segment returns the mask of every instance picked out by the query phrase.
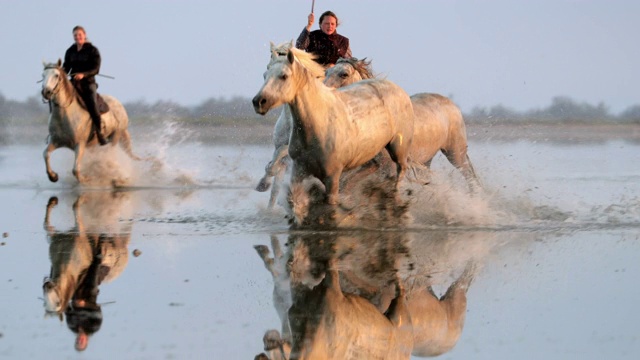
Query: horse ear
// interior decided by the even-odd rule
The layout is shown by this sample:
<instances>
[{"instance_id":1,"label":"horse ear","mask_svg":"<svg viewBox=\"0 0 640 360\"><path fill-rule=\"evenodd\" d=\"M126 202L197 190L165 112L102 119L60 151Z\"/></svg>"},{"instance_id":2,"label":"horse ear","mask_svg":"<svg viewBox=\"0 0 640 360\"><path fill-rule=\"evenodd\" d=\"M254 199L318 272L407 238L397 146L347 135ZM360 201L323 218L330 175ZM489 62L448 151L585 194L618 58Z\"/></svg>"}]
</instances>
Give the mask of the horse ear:
<instances>
[{"instance_id":1,"label":"horse ear","mask_svg":"<svg viewBox=\"0 0 640 360\"><path fill-rule=\"evenodd\" d=\"M62 62L60 58L59 57L57 64L57 65L59 68L62 64Z\"/></svg>"},{"instance_id":2,"label":"horse ear","mask_svg":"<svg viewBox=\"0 0 640 360\"><path fill-rule=\"evenodd\" d=\"M294 55L292 51L290 49L287 53L287 59L291 65L292 63L293 65L294 59Z\"/></svg>"},{"instance_id":3,"label":"horse ear","mask_svg":"<svg viewBox=\"0 0 640 360\"><path fill-rule=\"evenodd\" d=\"M290 48L293 48L294 46L294 42L293 38L290 42Z\"/></svg>"},{"instance_id":4,"label":"horse ear","mask_svg":"<svg viewBox=\"0 0 640 360\"><path fill-rule=\"evenodd\" d=\"M270 50L272 53L275 49L275 45L271 40L270 42Z\"/></svg>"}]
</instances>

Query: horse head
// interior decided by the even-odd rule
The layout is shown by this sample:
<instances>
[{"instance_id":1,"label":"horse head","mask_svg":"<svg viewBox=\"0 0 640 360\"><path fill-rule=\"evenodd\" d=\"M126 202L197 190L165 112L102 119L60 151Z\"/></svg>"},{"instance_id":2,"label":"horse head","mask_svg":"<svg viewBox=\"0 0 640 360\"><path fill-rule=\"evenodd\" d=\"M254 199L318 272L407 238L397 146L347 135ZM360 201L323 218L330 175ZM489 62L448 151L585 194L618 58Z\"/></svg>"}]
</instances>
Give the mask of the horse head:
<instances>
[{"instance_id":1,"label":"horse head","mask_svg":"<svg viewBox=\"0 0 640 360\"><path fill-rule=\"evenodd\" d=\"M47 101L52 100L53 97L58 94L63 87L70 84L68 80L67 76L62 67L62 63L61 59L58 59L57 63L47 63L43 62L43 68L44 66L42 77L43 77L41 93L42 97Z\"/></svg>"},{"instance_id":2,"label":"horse head","mask_svg":"<svg viewBox=\"0 0 640 360\"><path fill-rule=\"evenodd\" d=\"M314 61L315 55L294 48L287 50L287 56L278 56L270 61L268 68L264 75L265 82L257 94L252 101L256 112L262 115L266 114L271 109L277 107L283 104L292 102L300 87L307 81L312 81L316 78L324 76L324 68Z\"/></svg>"},{"instance_id":3,"label":"horse head","mask_svg":"<svg viewBox=\"0 0 640 360\"><path fill-rule=\"evenodd\" d=\"M371 67L371 61L367 61L366 58L360 60L356 58L340 58L333 67L328 68L326 71L324 83L328 86L334 88L338 88L349 85L358 81L365 79L373 78L374 76Z\"/></svg>"},{"instance_id":4,"label":"horse head","mask_svg":"<svg viewBox=\"0 0 640 360\"><path fill-rule=\"evenodd\" d=\"M61 315L64 311L66 307L66 303L61 298L57 285L49 277L45 277L43 281L43 296L45 312L45 315Z\"/></svg>"}]
</instances>

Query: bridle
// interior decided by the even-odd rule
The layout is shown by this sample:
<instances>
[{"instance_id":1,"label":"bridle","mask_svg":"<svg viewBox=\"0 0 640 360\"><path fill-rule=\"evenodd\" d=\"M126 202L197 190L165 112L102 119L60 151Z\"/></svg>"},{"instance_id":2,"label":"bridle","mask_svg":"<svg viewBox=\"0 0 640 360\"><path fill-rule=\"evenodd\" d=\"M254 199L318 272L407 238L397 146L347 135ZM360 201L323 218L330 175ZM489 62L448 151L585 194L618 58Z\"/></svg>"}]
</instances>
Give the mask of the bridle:
<instances>
[{"instance_id":1,"label":"bridle","mask_svg":"<svg viewBox=\"0 0 640 360\"><path fill-rule=\"evenodd\" d=\"M52 100L54 96L58 94L61 91L60 84L64 81L59 78L58 78L56 83L52 90L51 91L51 98L49 99L45 99L43 93L43 102L47 102L52 103L59 107L66 108L70 106L73 101L73 95L70 95L68 104L64 105L62 105ZM43 69L46 70L52 70L52 69L64 74L64 73L59 66L47 66ZM67 75L62 75L65 76Z\"/></svg>"}]
</instances>

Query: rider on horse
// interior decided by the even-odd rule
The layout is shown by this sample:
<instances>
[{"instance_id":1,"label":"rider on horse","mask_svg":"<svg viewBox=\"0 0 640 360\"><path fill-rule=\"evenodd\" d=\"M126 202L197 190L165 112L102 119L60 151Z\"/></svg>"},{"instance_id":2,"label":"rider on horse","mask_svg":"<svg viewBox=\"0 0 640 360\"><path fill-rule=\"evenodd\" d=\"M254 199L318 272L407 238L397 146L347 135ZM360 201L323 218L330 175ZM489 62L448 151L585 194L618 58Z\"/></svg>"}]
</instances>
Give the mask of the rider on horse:
<instances>
[{"instance_id":1,"label":"rider on horse","mask_svg":"<svg viewBox=\"0 0 640 360\"><path fill-rule=\"evenodd\" d=\"M348 38L338 34L336 30L339 24L337 16L331 11L326 11L320 17L319 25L321 30L310 31L315 19L314 13L309 14L307 24L299 36L296 42L296 48L316 54L318 57L315 61L326 67L334 66L339 58L349 58L352 56Z\"/></svg>"},{"instance_id":2,"label":"rider on horse","mask_svg":"<svg viewBox=\"0 0 640 360\"><path fill-rule=\"evenodd\" d=\"M86 108L90 115L97 138L101 145L105 145L107 142L101 130L101 118L97 102L97 85L94 77L99 73L101 61L100 53L97 48L87 41L86 36L86 32L82 26L75 26L73 29L73 35L75 43L66 51L63 67L66 73L71 75L74 86L80 95L85 104Z\"/></svg>"}]
</instances>

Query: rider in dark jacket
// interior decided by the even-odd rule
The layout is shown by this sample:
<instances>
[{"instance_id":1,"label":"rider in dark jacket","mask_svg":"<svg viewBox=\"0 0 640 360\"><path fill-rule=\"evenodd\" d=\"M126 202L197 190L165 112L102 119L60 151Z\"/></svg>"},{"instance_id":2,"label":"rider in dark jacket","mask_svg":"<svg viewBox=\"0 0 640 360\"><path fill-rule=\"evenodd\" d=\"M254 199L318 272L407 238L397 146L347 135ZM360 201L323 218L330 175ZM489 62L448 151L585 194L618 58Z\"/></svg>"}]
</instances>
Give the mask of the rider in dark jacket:
<instances>
[{"instance_id":1,"label":"rider in dark jacket","mask_svg":"<svg viewBox=\"0 0 640 360\"><path fill-rule=\"evenodd\" d=\"M101 119L97 104L97 85L94 77L99 73L101 61L100 53L97 48L90 43L86 41L86 33L83 27L77 26L73 28L73 34L75 43L66 51L63 67L65 71L72 76L72 82L82 98L90 115L97 138L101 145L105 145L107 142L101 130Z\"/></svg>"},{"instance_id":2,"label":"rider in dark jacket","mask_svg":"<svg viewBox=\"0 0 640 360\"><path fill-rule=\"evenodd\" d=\"M314 21L314 15L312 12L308 17L308 23L299 36L296 42L296 48L304 50L315 54L319 57L315 60L326 67L335 65L339 58L349 58L352 56L348 38L338 34L336 31L338 24L338 18L332 11L326 11L321 15L319 23L320 25L320 30L310 31Z\"/></svg>"}]
</instances>

